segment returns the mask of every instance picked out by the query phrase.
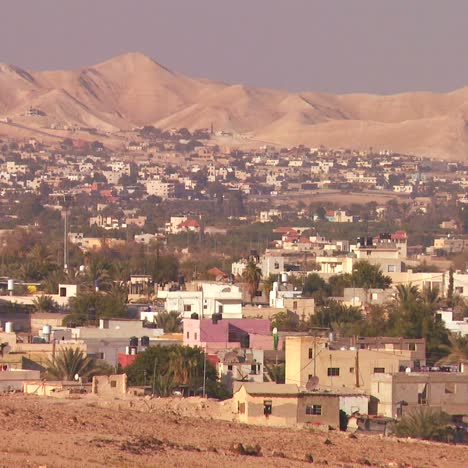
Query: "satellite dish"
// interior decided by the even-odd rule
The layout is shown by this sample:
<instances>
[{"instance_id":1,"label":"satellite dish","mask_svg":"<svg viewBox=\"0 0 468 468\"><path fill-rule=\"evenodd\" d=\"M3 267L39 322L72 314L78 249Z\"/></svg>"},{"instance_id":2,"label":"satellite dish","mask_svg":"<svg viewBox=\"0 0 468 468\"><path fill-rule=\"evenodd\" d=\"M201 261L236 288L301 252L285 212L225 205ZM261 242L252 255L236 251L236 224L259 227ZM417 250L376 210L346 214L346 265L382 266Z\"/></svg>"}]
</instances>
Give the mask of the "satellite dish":
<instances>
[{"instance_id":1,"label":"satellite dish","mask_svg":"<svg viewBox=\"0 0 468 468\"><path fill-rule=\"evenodd\" d=\"M310 377L306 385L306 389L310 391L310 390L314 390L318 387L319 381L319 377L315 376L311 376L313 377Z\"/></svg>"},{"instance_id":2,"label":"satellite dish","mask_svg":"<svg viewBox=\"0 0 468 468\"><path fill-rule=\"evenodd\" d=\"M412 371L410 367L408 367L405 369L405 373L407 374L410 374Z\"/></svg>"},{"instance_id":3,"label":"satellite dish","mask_svg":"<svg viewBox=\"0 0 468 468\"><path fill-rule=\"evenodd\" d=\"M77 381L79 380L79 375L77 372L74 376L74 380Z\"/></svg>"},{"instance_id":4,"label":"satellite dish","mask_svg":"<svg viewBox=\"0 0 468 468\"><path fill-rule=\"evenodd\" d=\"M275 326L275 329L274 327L272 332L275 336L275 334L278 334L278 330Z\"/></svg>"}]
</instances>

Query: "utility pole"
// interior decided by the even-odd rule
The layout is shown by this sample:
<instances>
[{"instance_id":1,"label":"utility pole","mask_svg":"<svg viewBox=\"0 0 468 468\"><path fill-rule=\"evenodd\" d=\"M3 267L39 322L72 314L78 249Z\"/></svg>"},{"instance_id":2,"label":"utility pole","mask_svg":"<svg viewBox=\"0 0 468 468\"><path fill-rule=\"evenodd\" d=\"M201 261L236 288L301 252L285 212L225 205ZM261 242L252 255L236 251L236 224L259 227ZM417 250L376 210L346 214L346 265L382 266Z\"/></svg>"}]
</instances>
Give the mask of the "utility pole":
<instances>
[{"instance_id":1,"label":"utility pole","mask_svg":"<svg viewBox=\"0 0 468 468\"><path fill-rule=\"evenodd\" d=\"M359 347L357 343L357 340L355 340L356 346L355 366L355 384L358 389L360 387L359 378Z\"/></svg>"},{"instance_id":2,"label":"utility pole","mask_svg":"<svg viewBox=\"0 0 468 468\"><path fill-rule=\"evenodd\" d=\"M64 270L67 270L68 266L68 262L67 260L68 254L67 249L68 251L68 235L67 231L68 227L67 225L68 219L67 220L68 214L68 207L65 207L64 226L64 257L63 261L64 265Z\"/></svg>"},{"instance_id":3,"label":"utility pole","mask_svg":"<svg viewBox=\"0 0 468 468\"><path fill-rule=\"evenodd\" d=\"M313 357L313 372L314 378L316 375L316 358L317 356L316 349L317 335L315 331L314 334L314 340Z\"/></svg>"},{"instance_id":4,"label":"utility pole","mask_svg":"<svg viewBox=\"0 0 468 468\"><path fill-rule=\"evenodd\" d=\"M204 355L203 372L203 398L205 398L206 394L206 347L204 350Z\"/></svg>"}]
</instances>

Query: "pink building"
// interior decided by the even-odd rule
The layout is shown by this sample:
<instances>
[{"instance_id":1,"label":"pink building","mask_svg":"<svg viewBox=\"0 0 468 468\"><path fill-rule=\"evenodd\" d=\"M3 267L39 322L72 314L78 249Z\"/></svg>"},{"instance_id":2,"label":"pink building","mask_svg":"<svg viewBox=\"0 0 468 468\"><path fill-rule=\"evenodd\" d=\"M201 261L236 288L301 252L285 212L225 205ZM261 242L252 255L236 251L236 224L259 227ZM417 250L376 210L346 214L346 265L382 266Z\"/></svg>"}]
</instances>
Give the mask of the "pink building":
<instances>
[{"instance_id":1,"label":"pink building","mask_svg":"<svg viewBox=\"0 0 468 468\"><path fill-rule=\"evenodd\" d=\"M222 350L228 348L253 348L266 350L273 349L273 340L270 321L266 319L223 319L216 321L209 319L183 319L183 344L190 346L197 346L208 349L212 351Z\"/></svg>"}]
</instances>

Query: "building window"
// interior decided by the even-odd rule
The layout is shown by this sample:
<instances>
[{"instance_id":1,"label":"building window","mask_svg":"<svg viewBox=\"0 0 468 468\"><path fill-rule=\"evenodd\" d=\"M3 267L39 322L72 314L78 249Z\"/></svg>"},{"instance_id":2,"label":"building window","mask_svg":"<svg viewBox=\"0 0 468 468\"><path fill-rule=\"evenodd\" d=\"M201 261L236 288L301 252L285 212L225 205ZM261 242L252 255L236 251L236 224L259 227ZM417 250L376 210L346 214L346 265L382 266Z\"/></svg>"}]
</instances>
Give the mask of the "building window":
<instances>
[{"instance_id":1,"label":"building window","mask_svg":"<svg viewBox=\"0 0 468 468\"><path fill-rule=\"evenodd\" d=\"M309 348L309 352L308 353L309 359L312 359L313 357L313 349L311 348Z\"/></svg>"},{"instance_id":2,"label":"building window","mask_svg":"<svg viewBox=\"0 0 468 468\"><path fill-rule=\"evenodd\" d=\"M245 403L242 403L238 402L238 413L241 414L245 414Z\"/></svg>"},{"instance_id":3,"label":"building window","mask_svg":"<svg viewBox=\"0 0 468 468\"><path fill-rule=\"evenodd\" d=\"M264 415L267 416L271 415L272 413L272 400L264 400Z\"/></svg>"},{"instance_id":4,"label":"building window","mask_svg":"<svg viewBox=\"0 0 468 468\"><path fill-rule=\"evenodd\" d=\"M194 334L194 339L197 340L198 339L198 335L196 331Z\"/></svg>"},{"instance_id":5,"label":"building window","mask_svg":"<svg viewBox=\"0 0 468 468\"><path fill-rule=\"evenodd\" d=\"M279 264L280 263L276 262L274 264L274 269L277 270L279 269Z\"/></svg>"},{"instance_id":6,"label":"building window","mask_svg":"<svg viewBox=\"0 0 468 468\"><path fill-rule=\"evenodd\" d=\"M305 411L307 415L322 415L322 405L306 405L306 409Z\"/></svg>"},{"instance_id":7,"label":"building window","mask_svg":"<svg viewBox=\"0 0 468 468\"><path fill-rule=\"evenodd\" d=\"M381 367L377 367L373 369L373 372L374 374L379 373L385 373L385 368Z\"/></svg>"},{"instance_id":8,"label":"building window","mask_svg":"<svg viewBox=\"0 0 468 468\"><path fill-rule=\"evenodd\" d=\"M223 305L218 305L218 313L221 314L223 313Z\"/></svg>"},{"instance_id":9,"label":"building window","mask_svg":"<svg viewBox=\"0 0 468 468\"><path fill-rule=\"evenodd\" d=\"M409 350L412 351L416 351L416 344L414 343L409 343Z\"/></svg>"},{"instance_id":10,"label":"building window","mask_svg":"<svg viewBox=\"0 0 468 468\"><path fill-rule=\"evenodd\" d=\"M340 375L339 370L339 368L332 367L327 369L327 374L329 377L332 376L338 376Z\"/></svg>"},{"instance_id":11,"label":"building window","mask_svg":"<svg viewBox=\"0 0 468 468\"><path fill-rule=\"evenodd\" d=\"M349 370L350 373L354 374L355 372L355 368L354 367L350 367Z\"/></svg>"},{"instance_id":12,"label":"building window","mask_svg":"<svg viewBox=\"0 0 468 468\"><path fill-rule=\"evenodd\" d=\"M193 307L189 304L184 304L184 312L191 312L192 308Z\"/></svg>"},{"instance_id":13,"label":"building window","mask_svg":"<svg viewBox=\"0 0 468 468\"><path fill-rule=\"evenodd\" d=\"M293 310L297 310L298 304L298 302L297 301L293 301Z\"/></svg>"},{"instance_id":14,"label":"building window","mask_svg":"<svg viewBox=\"0 0 468 468\"><path fill-rule=\"evenodd\" d=\"M110 381L110 384L111 388L116 388L117 384L118 383L114 380Z\"/></svg>"},{"instance_id":15,"label":"building window","mask_svg":"<svg viewBox=\"0 0 468 468\"><path fill-rule=\"evenodd\" d=\"M257 364L252 364L251 366L251 370L250 374L252 375L256 375L258 373L257 370Z\"/></svg>"},{"instance_id":16,"label":"building window","mask_svg":"<svg viewBox=\"0 0 468 468\"><path fill-rule=\"evenodd\" d=\"M190 339L190 334L188 331L186 334L186 338L189 339Z\"/></svg>"},{"instance_id":17,"label":"building window","mask_svg":"<svg viewBox=\"0 0 468 468\"><path fill-rule=\"evenodd\" d=\"M232 371L233 370L233 366L232 365L228 365L228 371Z\"/></svg>"},{"instance_id":18,"label":"building window","mask_svg":"<svg viewBox=\"0 0 468 468\"><path fill-rule=\"evenodd\" d=\"M394 265L388 265L387 271L390 272L396 272L396 266Z\"/></svg>"}]
</instances>

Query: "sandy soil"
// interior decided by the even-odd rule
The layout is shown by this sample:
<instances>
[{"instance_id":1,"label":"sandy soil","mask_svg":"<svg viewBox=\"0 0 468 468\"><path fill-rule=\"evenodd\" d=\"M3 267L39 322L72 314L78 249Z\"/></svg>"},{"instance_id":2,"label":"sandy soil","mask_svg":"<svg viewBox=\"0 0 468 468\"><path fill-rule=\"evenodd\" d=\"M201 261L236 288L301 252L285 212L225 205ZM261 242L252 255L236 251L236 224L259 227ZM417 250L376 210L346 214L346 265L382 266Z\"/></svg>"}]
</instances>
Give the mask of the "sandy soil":
<instances>
[{"instance_id":1,"label":"sandy soil","mask_svg":"<svg viewBox=\"0 0 468 468\"><path fill-rule=\"evenodd\" d=\"M337 467L379 466L384 467L468 467L468 447L360 435L354 436L334 431L328 433L243 426L231 421L229 406L197 399L183 400L120 400L100 401L90 396L78 399L51 399L33 396L11 395L0 397L0 467L32 467L169 466L260 466L291 467L308 465L307 456L312 457L314 463ZM260 446L261 456L240 455L234 447L240 443L246 446ZM215 420L211 415L229 420Z\"/></svg>"}]
</instances>

